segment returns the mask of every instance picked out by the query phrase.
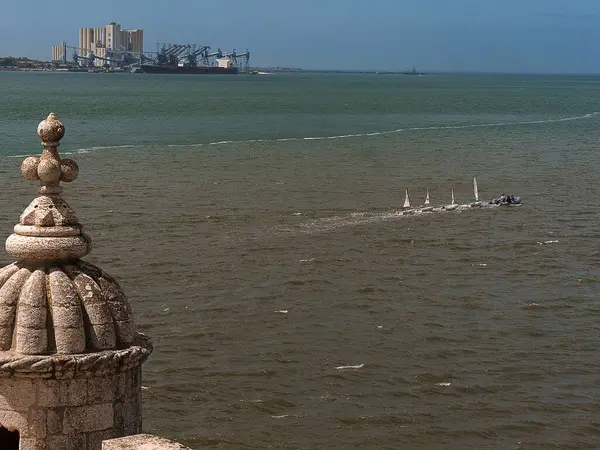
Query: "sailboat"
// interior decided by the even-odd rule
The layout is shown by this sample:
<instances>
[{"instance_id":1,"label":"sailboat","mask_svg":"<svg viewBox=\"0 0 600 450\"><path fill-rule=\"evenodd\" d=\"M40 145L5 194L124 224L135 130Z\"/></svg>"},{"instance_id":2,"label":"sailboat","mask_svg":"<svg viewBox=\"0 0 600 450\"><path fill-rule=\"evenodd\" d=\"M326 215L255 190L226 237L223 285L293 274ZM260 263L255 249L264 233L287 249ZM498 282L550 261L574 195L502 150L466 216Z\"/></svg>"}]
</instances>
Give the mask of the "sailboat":
<instances>
[{"instance_id":1,"label":"sailboat","mask_svg":"<svg viewBox=\"0 0 600 450\"><path fill-rule=\"evenodd\" d=\"M479 201L478 187L476 178L475 176L473 180L474 192L475 202L470 205L472 207L478 207L482 206L483 202Z\"/></svg>"},{"instance_id":2,"label":"sailboat","mask_svg":"<svg viewBox=\"0 0 600 450\"><path fill-rule=\"evenodd\" d=\"M424 204L424 207L422 208L421 209L422 212L428 212L433 210L433 206L430 206L430 197L428 187L427 189L426 196Z\"/></svg>"},{"instance_id":3,"label":"sailboat","mask_svg":"<svg viewBox=\"0 0 600 450\"><path fill-rule=\"evenodd\" d=\"M411 207L409 197L408 191L406 188L405 193L405 199L404 203L402 207L403 209Z\"/></svg>"},{"instance_id":4,"label":"sailboat","mask_svg":"<svg viewBox=\"0 0 600 450\"><path fill-rule=\"evenodd\" d=\"M445 210L455 210L458 206L459 205L455 203L454 192L453 186L452 185L451 196L451 204L445 206Z\"/></svg>"}]
</instances>

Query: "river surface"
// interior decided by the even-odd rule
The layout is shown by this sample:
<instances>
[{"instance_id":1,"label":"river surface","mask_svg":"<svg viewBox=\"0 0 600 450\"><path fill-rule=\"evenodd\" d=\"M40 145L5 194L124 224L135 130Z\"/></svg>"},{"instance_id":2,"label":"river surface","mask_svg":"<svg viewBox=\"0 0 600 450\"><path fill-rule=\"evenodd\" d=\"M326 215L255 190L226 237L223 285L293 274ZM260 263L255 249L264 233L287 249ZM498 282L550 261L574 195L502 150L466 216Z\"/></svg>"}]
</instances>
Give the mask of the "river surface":
<instances>
[{"instance_id":1,"label":"river surface","mask_svg":"<svg viewBox=\"0 0 600 450\"><path fill-rule=\"evenodd\" d=\"M67 126L60 153L77 160L80 178L65 186L65 195L95 243L87 260L116 277L130 298L139 330L151 336L156 348L143 368L144 431L175 439L193 448L240 449L527 449L600 448L600 244L600 78L547 76L355 75L276 74L261 76L175 76L113 74L0 73L0 237L7 237L36 190L19 176L22 156L40 152L36 126L52 110ZM522 196L524 206L477 209L412 216L398 215L407 188L414 204L422 203L428 188L433 205L449 204L452 186L458 203L473 201L472 178L478 178L480 197L490 199L506 192ZM3 252L0 263L9 264L11 258Z\"/></svg>"}]
</instances>

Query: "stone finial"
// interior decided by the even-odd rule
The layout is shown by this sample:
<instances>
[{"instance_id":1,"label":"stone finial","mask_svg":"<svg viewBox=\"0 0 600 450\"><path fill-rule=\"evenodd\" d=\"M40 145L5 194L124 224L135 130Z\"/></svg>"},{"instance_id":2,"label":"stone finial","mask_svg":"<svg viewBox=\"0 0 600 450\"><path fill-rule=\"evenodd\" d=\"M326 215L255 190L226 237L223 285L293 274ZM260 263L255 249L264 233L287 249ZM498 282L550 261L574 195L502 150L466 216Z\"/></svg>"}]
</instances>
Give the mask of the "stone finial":
<instances>
[{"instance_id":1,"label":"stone finial","mask_svg":"<svg viewBox=\"0 0 600 450\"><path fill-rule=\"evenodd\" d=\"M117 282L101 269L79 258L90 252L91 244L73 211L61 196L60 181L72 181L77 176L77 166L74 162L60 159L57 149L64 134L64 125L52 114L37 127L44 148L40 157L26 159L21 169L26 179L41 181L39 193L22 214L6 244L7 251L20 260L0 269L0 417L0 430L15 432L12 436L21 442L7 442L4 435L0 436L0 450L10 447L25 450L101 450L103 440L139 433L141 429L141 366L152 351L152 343L136 330L130 305L125 294Z\"/></svg>"},{"instance_id":2,"label":"stone finial","mask_svg":"<svg viewBox=\"0 0 600 450\"><path fill-rule=\"evenodd\" d=\"M14 257L28 260L47 261L58 261L79 259L91 251L91 239L86 235L73 210L61 197L62 189L60 181L69 182L75 180L78 174L78 167L75 161L61 158L58 152L58 148L66 130L63 124L52 112L45 121L41 121L36 131L42 141L43 150L40 157L28 157L22 162L21 169L24 178L32 181L39 180L41 184L38 197L25 209L20 218L20 223L13 228L15 233L6 240L6 251Z\"/></svg>"},{"instance_id":3,"label":"stone finial","mask_svg":"<svg viewBox=\"0 0 600 450\"><path fill-rule=\"evenodd\" d=\"M50 113L47 119L38 124L37 133L41 138L44 149L40 157L29 157L24 160L21 166L21 170L24 178L31 181L40 180L42 185L39 192L41 194L59 194L63 191L59 184L60 181L70 182L77 178L78 172L78 167L75 161L68 159L61 159L57 149L61 140L65 133L65 128L63 123L57 119L54 113Z\"/></svg>"}]
</instances>

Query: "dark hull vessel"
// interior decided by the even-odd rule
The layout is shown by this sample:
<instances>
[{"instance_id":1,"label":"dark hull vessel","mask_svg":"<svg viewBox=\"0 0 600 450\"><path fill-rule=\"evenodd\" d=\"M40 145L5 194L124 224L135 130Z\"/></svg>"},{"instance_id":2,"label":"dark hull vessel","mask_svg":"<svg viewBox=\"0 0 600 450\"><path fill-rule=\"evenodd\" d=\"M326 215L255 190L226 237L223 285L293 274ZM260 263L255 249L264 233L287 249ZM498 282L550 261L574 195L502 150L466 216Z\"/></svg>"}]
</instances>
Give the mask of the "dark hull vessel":
<instances>
[{"instance_id":1,"label":"dark hull vessel","mask_svg":"<svg viewBox=\"0 0 600 450\"><path fill-rule=\"evenodd\" d=\"M184 67L180 66L169 66L147 65L142 65L141 69L143 73L152 74L238 74L238 67L229 67L207 66Z\"/></svg>"}]
</instances>

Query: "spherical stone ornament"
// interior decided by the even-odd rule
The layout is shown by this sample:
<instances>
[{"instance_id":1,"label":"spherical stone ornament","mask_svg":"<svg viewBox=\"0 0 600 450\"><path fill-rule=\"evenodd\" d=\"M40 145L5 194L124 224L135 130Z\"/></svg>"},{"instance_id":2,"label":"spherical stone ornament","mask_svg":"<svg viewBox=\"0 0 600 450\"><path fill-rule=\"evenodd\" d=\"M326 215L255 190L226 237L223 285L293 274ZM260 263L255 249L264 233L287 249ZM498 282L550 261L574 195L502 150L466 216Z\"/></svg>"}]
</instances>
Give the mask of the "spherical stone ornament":
<instances>
[{"instance_id":1,"label":"spherical stone ornament","mask_svg":"<svg viewBox=\"0 0 600 450\"><path fill-rule=\"evenodd\" d=\"M38 175L40 180L45 184L53 184L57 183L60 179L61 175L61 164L59 160L53 159L44 159L42 158L39 163L38 168Z\"/></svg>"},{"instance_id":2,"label":"spherical stone ornament","mask_svg":"<svg viewBox=\"0 0 600 450\"><path fill-rule=\"evenodd\" d=\"M57 142L61 140L65 133L65 129L64 125L61 121L57 119L54 113L50 113L46 120L42 121L38 126L37 131L38 136L41 138L42 142Z\"/></svg>"},{"instance_id":3,"label":"spherical stone ornament","mask_svg":"<svg viewBox=\"0 0 600 450\"><path fill-rule=\"evenodd\" d=\"M31 181L35 181L40 179L37 172L38 166L40 161L40 157L27 157L23 162L21 166L21 171L25 179Z\"/></svg>"},{"instance_id":4,"label":"spherical stone ornament","mask_svg":"<svg viewBox=\"0 0 600 450\"><path fill-rule=\"evenodd\" d=\"M66 182L70 182L76 179L78 175L78 167L77 163L73 160L69 159L62 159L61 162L61 175L60 180Z\"/></svg>"}]
</instances>

